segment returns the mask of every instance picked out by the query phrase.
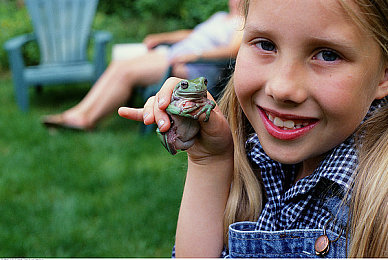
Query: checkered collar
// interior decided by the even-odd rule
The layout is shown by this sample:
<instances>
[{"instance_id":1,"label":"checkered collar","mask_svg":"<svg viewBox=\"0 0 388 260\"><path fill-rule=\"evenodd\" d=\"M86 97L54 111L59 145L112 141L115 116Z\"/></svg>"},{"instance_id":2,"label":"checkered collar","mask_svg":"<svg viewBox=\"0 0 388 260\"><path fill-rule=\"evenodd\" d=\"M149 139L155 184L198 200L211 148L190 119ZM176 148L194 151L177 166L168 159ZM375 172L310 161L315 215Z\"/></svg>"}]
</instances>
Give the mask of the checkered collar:
<instances>
[{"instance_id":1,"label":"checkered collar","mask_svg":"<svg viewBox=\"0 0 388 260\"><path fill-rule=\"evenodd\" d=\"M267 199L275 198L282 196L286 201L299 195L306 194L320 182L324 178L338 184L346 190L349 186L352 174L358 162L357 155L354 145L354 139L353 135L336 147L329 151L316 170L310 175L297 181L295 185L288 187L284 184L294 182L298 165L286 165L273 160L265 153L258 139L257 134L253 134L246 143L247 154L254 166L259 168L265 189L267 193ZM372 112L388 103L388 97L381 100L377 100L373 102L364 120L370 116Z\"/></svg>"},{"instance_id":2,"label":"checkered collar","mask_svg":"<svg viewBox=\"0 0 388 260\"><path fill-rule=\"evenodd\" d=\"M247 140L247 145L251 147L248 156L255 165L259 168L268 199L274 198L284 194L282 197L286 201L300 195L308 193L311 189L315 187L322 178L325 178L338 184L347 189L349 181L357 163L357 156L353 144L353 138L349 138L344 142L332 150L327 155L314 172L314 173L296 182L296 184L290 187L284 186L287 183L293 183L295 178L298 165L286 165L273 160L265 153L260 143L256 134Z\"/></svg>"}]
</instances>

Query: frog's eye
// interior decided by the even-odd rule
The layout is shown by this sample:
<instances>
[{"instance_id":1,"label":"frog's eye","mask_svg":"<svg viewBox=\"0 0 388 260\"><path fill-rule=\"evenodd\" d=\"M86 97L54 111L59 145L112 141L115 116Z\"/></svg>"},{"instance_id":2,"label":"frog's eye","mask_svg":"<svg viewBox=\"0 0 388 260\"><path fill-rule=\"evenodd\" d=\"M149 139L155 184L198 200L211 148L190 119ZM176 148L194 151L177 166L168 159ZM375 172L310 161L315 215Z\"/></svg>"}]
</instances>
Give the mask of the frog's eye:
<instances>
[{"instance_id":1,"label":"frog's eye","mask_svg":"<svg viewBox=\"0 0 388 260\"><path fill-rule=\"evenodd\" d=\"M204 79L204 85L207 86L208 82L208 80L206 79Z\"/></svg>"},{"instance_id":2,"label":"frog's eye","mask_svg":"<svg viewBox=\"0 0 388 260\"><path fill-rule=\"evenodd\" d=\"M180 85L181 85L181 88L186 89L187 89L189 84L188 83L187 81L182 81Z\"/></svg>"}]
</instances>

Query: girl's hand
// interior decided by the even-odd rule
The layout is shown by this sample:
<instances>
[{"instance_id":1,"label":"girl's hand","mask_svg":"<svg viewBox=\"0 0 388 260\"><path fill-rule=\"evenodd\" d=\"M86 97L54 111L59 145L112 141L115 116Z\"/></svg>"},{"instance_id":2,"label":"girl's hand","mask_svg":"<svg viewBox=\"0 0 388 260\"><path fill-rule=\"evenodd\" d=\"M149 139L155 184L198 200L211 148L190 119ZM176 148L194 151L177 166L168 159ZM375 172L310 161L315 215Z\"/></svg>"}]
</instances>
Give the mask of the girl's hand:
<instances>
[{"instance_id":1,"label":"girl's hand","mask_svg":"<svg viewBox=\"0 0 388 260\"><path fill-rule=\"evenodd\" d=\"M187 152L190 160L194 163L203 164L207 164L209 160L230 160L233 156L233 143L231 134L228 123L217 105L211 113L210 118L208 122L203 122L205 114L198 118L201 128L195 143ZM174 78L169 78L163 85L160 91L154 96L148 99L144 107L140 109L121 107L118 112L120 116L131 120L142 121L147 125L154 123L156 122L161 132L165 132L170 128L171 124L169 117L165 110L169 105L172 93L175 86L182 79ZM208 94L208 99L214 100L209 93Z\"/></svg>"}]
</instances>

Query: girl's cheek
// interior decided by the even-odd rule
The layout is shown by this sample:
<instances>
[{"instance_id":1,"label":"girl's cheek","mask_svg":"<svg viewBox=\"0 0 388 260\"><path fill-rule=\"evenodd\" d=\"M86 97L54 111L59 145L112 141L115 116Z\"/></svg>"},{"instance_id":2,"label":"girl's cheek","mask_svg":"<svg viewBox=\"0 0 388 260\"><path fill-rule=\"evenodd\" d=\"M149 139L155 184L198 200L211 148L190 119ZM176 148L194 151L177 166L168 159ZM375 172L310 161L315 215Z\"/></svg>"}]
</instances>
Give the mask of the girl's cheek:
<instances>
[{"instance_id":1,"label":"girl's cheek","mask_svg":"<svg viewBox=\"0 0 388 260\"><path fill-rule=\"evenodd\" d=\"M331 80L327 85L324 91L319 95L320 99L320 103L324 104L323 106L329 110L337 111L339 112L348 113L353 110L354 112L359 109L363 110L367 107L369 107L369 103L372 101L370 97L371 96L369 92L364 89L368 87L361 83L362 79L355 79L351 76L347 76L342 78L337 78L337 80Z\"/></svg>"},{"instance_id":2,"label":"girl's cheek","mask_svg":"<svg viewBox=\"0 0 388 260\"><path fill-rule=\"evenodd\" d=\"M236 73L234 77L234 82L235 90L238 100L239 98L240 103L251 95L253 94L252 91L252 86L244 73Z\"/></svg>"},{"instance_id":3,"label":"girl's cheek","mask_svg":"<svg viewBox=\"0 0 388 260\"><path fill-rule=\"evenodd\" d=\"M244 66L244 64L239 65L241 66L236 67L236 69L234 75L234 81L235 91L237 96L251 96L257 91L261 89L263 85L265 80L264 79L262 71L256 70L258 69L253 69L253 66Z\"/></svg>"}]
</instances>

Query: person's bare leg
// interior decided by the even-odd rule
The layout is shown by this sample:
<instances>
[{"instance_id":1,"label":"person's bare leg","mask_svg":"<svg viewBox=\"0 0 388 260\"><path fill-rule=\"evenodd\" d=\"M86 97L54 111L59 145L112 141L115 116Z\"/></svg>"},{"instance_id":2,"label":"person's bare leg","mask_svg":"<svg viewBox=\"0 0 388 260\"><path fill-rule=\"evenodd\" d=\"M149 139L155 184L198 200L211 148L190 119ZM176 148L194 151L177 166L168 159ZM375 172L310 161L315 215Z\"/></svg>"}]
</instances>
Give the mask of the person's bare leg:
<instances>
[{"instance_id":1,"label":"person's bare leg","mask_svg":"<svg viewBox=\"0 0 388 260\"><path fill-rule=\"evenodd\" d=\"M160 53L152 51L137 58L125 61L113 61L107 69L80 103L62 113L61 118L64 124L74 126L81 128L89 129L95 126L100 119L114 111L129 99L134 87L139 86L145 86L156 83L165 73L169 65L165 53Z\"/></svg>"}]
</instances>

